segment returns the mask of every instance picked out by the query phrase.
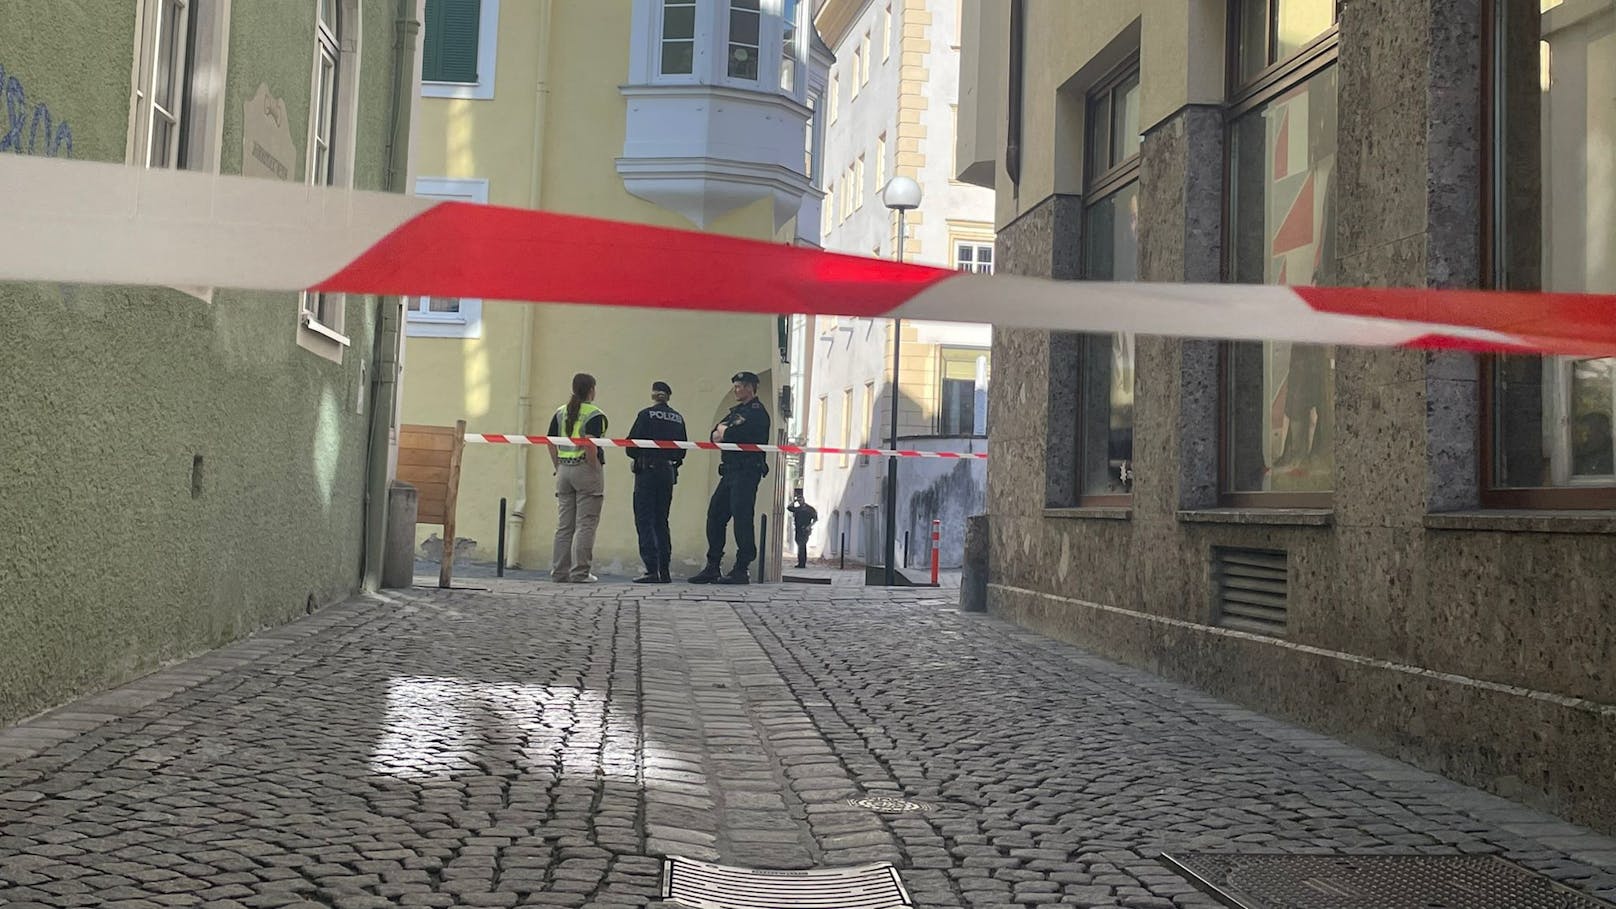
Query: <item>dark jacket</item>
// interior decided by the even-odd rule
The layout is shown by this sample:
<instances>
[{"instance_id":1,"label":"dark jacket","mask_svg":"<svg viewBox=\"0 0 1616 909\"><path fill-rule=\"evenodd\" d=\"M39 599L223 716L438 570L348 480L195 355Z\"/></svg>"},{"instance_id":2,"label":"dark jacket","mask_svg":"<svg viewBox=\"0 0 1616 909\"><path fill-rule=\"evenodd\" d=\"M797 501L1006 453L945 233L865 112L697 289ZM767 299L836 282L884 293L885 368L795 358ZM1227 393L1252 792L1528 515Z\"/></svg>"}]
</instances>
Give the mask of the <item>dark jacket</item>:
<instances>
[{"instance_id":1,"label":"dark jacket","mask_svg":"<svg viewBox=\"0 0 1616 909\"><path fill-rule=\"evenodd\" d=\"M814 523L818 520L818 511L806 502L798 503L794 502L786 508L792 515L796 534L798 538L804 538L808 536Z\"/></svg>"},{"instance_id":2,"label":"dark jacket","mask_svg":"<svg viewBox=\"0 0 1616 909\"><path fill-rule=\"evenodd\" d=\"M727 427L722 441L728 443L771 444L770 416L760 399L755 398L748 403L735 405L718 425ZM720 473L744 470L756 471L760 477L768 474L768 455L760 452L745 452L723 451L720 458Z\"/></svg>"},{"instance_id":3,"label":"dark jacket","mask_svg":"<svg viewBox=\"0 0 1616 909\"><path fill-rule=\"evenodd\" d=\"M686 441L688 437L684 417L665 403L658 403L639 411L629 432L630 439ZM678 466L683 462L686 452L678 449L666 450L627 448L625 452L634 463L633 471L638 474L642 468L667 465Z\"/></svg>"}]
</instances>

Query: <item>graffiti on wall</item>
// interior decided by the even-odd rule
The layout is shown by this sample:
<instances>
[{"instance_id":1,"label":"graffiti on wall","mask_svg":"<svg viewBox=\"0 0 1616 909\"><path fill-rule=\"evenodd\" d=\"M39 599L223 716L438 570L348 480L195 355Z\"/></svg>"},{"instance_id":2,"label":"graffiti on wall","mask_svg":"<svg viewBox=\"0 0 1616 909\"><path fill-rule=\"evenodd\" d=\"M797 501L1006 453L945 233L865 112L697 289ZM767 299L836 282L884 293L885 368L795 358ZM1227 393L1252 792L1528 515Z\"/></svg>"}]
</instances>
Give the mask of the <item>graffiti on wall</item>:
<instances>
[{"instance_id":1,"label":"graffiti on wall","mask_svg":"<svg viewBox=\"0 0 1616 909\"><path fill-rule=\"evenodd\" d=\"M47 104L36 101L31 107L24 86L16 76L7 74L3 65L0 65L0 92L4 97L4 108L0 115L0 151L49 157L71 157L73 152L73 139L71 127L65 119L53 122L53 116Z\"/></svg>"}]
</instances>

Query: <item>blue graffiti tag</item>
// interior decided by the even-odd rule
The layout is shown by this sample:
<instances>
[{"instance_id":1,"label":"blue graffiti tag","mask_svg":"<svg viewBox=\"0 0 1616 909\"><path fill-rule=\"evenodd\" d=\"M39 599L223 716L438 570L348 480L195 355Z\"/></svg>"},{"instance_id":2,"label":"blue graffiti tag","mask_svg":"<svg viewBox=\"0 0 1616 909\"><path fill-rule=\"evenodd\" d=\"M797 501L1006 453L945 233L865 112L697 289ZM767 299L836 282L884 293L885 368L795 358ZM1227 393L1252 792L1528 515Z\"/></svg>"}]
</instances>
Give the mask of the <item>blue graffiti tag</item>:
<instances>
[{"instance_id":1,"label":"blue graffiti tag","mask_svg":"<svg viewBox=\"0 0 1616 909\"><path fill-rule=\"evenodd\" d=\"M48 157L71 157L73 152L73 140L71 128L65 120L55 122L53 131L53 118L48 105L42 102L36 103L30 111L24 87L16 76L7 77L4 67L0 64L0 91L4 96L5 107L3 129L0 133L0 152L10 151L21 154L42 154Z\"/></svg>"}]
</instances>

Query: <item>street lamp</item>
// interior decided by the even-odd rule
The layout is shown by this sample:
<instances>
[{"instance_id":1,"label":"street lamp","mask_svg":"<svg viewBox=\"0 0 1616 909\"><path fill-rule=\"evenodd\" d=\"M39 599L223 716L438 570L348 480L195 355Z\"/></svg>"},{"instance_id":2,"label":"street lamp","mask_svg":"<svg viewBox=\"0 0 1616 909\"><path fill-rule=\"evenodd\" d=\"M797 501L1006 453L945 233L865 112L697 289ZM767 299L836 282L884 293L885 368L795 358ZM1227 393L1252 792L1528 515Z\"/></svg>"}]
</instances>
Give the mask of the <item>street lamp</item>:
<instances>
[{"instance_id":1,"label":"street lamp","mask_svg":"<svg viewBox=\"0 0 1616 909\"><path fill-rule=\"evenodd\" d=\"M914 179L904 176L896 176L880 192L885 208L898 212L897 261L901 263L904 258L906 234L906 212L920 207L922 199L922 188ZM886 519L885 560L885 586L895 586L897 457L895 453L888 461L885 503ZM897 451L899 399L899 375L901 340L901 319L895 318L893 328L892 400L890 426L890 444L893 452Z\"/></svg>"}]
</instances>

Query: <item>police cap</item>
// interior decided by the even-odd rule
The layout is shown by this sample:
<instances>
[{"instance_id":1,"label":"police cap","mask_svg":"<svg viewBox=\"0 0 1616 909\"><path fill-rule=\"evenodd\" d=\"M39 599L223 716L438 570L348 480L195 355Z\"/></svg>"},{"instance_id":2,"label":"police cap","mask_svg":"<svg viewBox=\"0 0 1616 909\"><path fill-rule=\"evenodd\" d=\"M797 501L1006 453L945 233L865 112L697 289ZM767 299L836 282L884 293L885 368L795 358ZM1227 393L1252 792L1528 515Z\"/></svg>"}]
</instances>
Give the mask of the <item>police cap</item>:
<instances>
[{"instance_id":1,"label":"police cap","mask_svg":"<svg viewBox=\"0 0 1616 909\"><path fill-rule=\"evenodd\" d=\"M660 380L653 383L651 387L653 392L658 392L671 395L672 389L666 382Z\"/></svg>"},{"instance_id":2,"label":"police cap","mask_svg":"<svg viewBox=\"0 0 1616 909\"><path fill-rule=\"evenodd\" d=\"M760 384L760 380L757 374L749 371L741 371L732 376L731 383L740 383L749 385L755 388Z\"/></svg>"}]
</instances>

